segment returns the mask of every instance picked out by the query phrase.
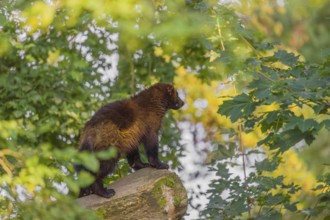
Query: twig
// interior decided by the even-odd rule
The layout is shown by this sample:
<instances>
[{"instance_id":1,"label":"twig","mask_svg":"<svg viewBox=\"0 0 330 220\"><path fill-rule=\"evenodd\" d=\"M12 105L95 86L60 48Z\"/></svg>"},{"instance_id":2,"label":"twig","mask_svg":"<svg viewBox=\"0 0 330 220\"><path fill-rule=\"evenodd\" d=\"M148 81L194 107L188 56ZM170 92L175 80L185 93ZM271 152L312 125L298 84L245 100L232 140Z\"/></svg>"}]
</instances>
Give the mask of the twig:
<instances>
[{"instance_id":1,"label":"twig","mask_svg":"<svg viewBox=\"0 0 330 220\"><path fill-rule=\"evenodd\" d=\"M8 165L1 159L0 160L0 164L2 168L3 169L4 169L7 174L11 177L13 176L13 175L9 167L10 166L6 166Z\"/></svg>"},{"instance_id":2,"label":"twig","mask_svg":"<svg viewBox=\"0 0 330 220\"><path fill-rule=\"evenodd\" d=\"M272 82L274 82L274 80L270 78L270 77L259 71L256 72L261 75Z\"/></svg>"},{"instance_id":3,"label":"twig","mask_svg":"<svg viewBox=\"0 0 330 220\"><path fill-rule=\"evenodd\" d=\"M10 155L16 157L20 157L22 156L18 153L9 149L3 149L5 150L1 150L0 153L0 157L2 157L6 155Z\"/></svg>"},{"instance_id":4,"label":"twig","mask_svg":"<svg viewBox=\"0 0 330 220\"><path fill-rule=\"evenodd\" d=\"M246 182L247 175L246 174L245 154L245 151L242 138L242 130L243 130L241 122L240 121L238 125L239 137L239 145L242 152L242 159L243 165L244 181ZM248 213L250 219L251 217L251 212L249 208Z\"/></svg>"},{"instance_id":5,"label":"twig","mask_svg":"<svg viewBox=\"0 0 330 220\"><path fill-rule=\"evenodd\" d=\"M222 50L225 51L225 47L222 39L222 34L220 25L219 20L219 18L217 18L217 28L220 39L221 45Z\"/></svg>"},{"instance_id":6,"label":"twig","mask_svg":"<svg viewBox=\"0 0 330 220\"><path fill-rule=\"evenodd\" d=\"M246 182L246 169L245 158L245 154L243 142L242 137L242 124L239 122L238 128L239 132L239 145L242 152L243 169L244 173L244 179Z\"/></svg>"},{"instance_id":7,"label":"twig","mask_svg":"<svg viewBox=\"0 0 330 220\"><path fill-rule=\"evenodd\" d=\"M263 205L260 205L259 211L258 212L257 217L259 217L262 209Z\"/></svg>"},{"instance_id":8,"label":"twig","mask_svg":"<svg viewBox=\"0 0 330 220\"><path fill-rule=\"evenodd\" d=\"M251 47L253 51L254 51L258 58L259 56L259 52L246 38L240 35L240 36L243 40L243 41L247 43L249 47Z\"/></svg>"}]
</instances>

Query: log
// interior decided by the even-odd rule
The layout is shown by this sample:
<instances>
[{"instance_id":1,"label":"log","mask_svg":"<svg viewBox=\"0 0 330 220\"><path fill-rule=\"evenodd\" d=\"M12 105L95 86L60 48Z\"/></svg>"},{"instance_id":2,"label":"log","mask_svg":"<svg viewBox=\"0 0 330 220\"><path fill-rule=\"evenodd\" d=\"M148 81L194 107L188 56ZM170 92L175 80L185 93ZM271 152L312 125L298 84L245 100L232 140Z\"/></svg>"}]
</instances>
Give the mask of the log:
<instances>
[{"instance_id":1,"label":"log","mask_svg":"<svg viewBox=\"0 0 330 220\"><path fill-rule=\"evenodd\" d=\"M144 168L133 173L109 185L109 188L115 189L116 195L108 199L93 194L78 199L79 204L83 207L95 210L102 219L125 220L137 219L142 220L146 220L150 219L155 220L169 219L173 220L180 219L185 215L188 203L187 193L179 177L174 173L167 170L159 170L151 168Z\"/></svg>"}]
</instances>

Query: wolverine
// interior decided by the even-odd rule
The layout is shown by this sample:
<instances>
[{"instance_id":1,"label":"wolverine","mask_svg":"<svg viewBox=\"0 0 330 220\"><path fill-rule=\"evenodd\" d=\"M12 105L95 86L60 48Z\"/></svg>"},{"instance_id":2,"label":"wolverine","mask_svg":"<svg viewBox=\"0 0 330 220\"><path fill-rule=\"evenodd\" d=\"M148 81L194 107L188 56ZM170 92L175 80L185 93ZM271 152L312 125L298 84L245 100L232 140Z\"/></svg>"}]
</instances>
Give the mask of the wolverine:
<instances>
[{"instance_id":1,"label":"wolverine","mask_svg":"<svg viewBox=\"0 0 330 220\"><path fill-rule=\"evenodd\" d=\"M103 179L109 174L113 172L119 158L123 156L127 159L128 163L135 171L145 167L152 167L158 169L169 169L168 164L161 162L158 156L159 141L158 138L161 127L162 120L167 110L172 109L176 110L181 108L184 104L177 91L172 85L163 83L157 83L133 96L129 99L121 100L109 103L99 109L85 125L81 134L79 151L97 152L108 149L110 147L115 147L118 153L118 157L107 160L100 160L100 167L98 172L92 173L95 177L95 181L89 186L80 190L79 198L80 197L93 193L108 199L116 193L113 189L108 189L103 186ZM139 146L143 144L147 157L148 163L142 162L139 153ZM77 172L85 168L81 164L75 167Z\"/></svg>"}]
</instances>

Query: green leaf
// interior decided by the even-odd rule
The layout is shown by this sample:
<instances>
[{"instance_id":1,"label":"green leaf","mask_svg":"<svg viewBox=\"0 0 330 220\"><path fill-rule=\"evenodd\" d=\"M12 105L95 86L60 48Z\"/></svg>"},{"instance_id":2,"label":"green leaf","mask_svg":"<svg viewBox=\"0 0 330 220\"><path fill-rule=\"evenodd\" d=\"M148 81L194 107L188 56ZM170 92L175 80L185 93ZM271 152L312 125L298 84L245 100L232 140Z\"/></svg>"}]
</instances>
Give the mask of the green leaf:
<instances>
[{"instance_id":1,"label":"green leaf","mask_svg":"<svg viewBox=\"0 0 330 220\"><path fill-rule=\"evenodd\" d=\"M291 147L292 147L300 141L304 139L306 136L300 129L294 128L296 129L287 130L283 132L278 136L276 136L273 142L269 144L270 148L271 149L275 149L280 148L281 152L283 152L287 150Z\"/></svg>"},{"instance_id":2,"label":"green leaf","mask_svg":"<svg viewBox=\"0 0 330 220\"><path fill-rule=\"evenodd\" d=\"M284 123L287 119L286 119L289 115L293 114L289 111L285 110L280 110L276 111L273 111L269 113L267 113L265 118L261 122L261 128L262 132L266 132L270 130L276 132L277 132L282 128Z\"/></svg>"},{"instance_id":3,"label":"green leaf","mask_svg":"<svg viewBox=\"0 0 330 220\"><path fill-rule=\"evenodd\" d=\"M327 119L325 120L320 123L320 127L324 127L323 126L329 131L330 131L330 119Z\"/></svg>"},{"instance_id":4,"label":"green leaf","mask_svg":"<svg viewBox=\"0 0 330 220\"><path fill-rule=\"evenodd\" d=\"M230 117L231 121L235 122L240 118L246 117L250 115L255 109L257 104L253 102L251 97L244 93L242 93L242 94L235 97L231 100L224 101L222 105L219 106L218 113L226 116Z\"/></svg>"},{"instance_id":5,"label":"green leaf","mask_svg":"<svg viewBox=\"0 0 330 220\"><path fill-rule=\"evenodd\" d=\"M272 220L282 220L283 218L282 214L280 212L276 211L273 211L266 215L266 218L263 219Z\"/></svg>"},{"instance_id":6,"label":"green leaf","mask_svg":"<svg viewBox=\"0 0 330 220\"><path fill-rule=\"evenodd\" d=\"M95 155L84 152L83 152L78 155L78 158L83 166L90 171L95 172L97 172L99 169L99 162L96 158Z\"/></svg>"},{"instance_id":7,"label":"green leaf","mask_svg":"<svg viewBox=\"0 0 330 220\"><path fill-rule=\"evenodd\" d=\"M218 176L222 178L227 179L230 177L229 169L227 168L225 164L218 163L217 168L217 174L216 172L217 176Z\"/></svg>"},{"instance_id":8,"label":"green leaf","mask_svg":"<svg viewBox=\"0 0 330 220\"><path fill-rule=\"evenodd\" d=\"M4 14L0 13L0 24L3 26L6 24L7 20L6 16Z\"/></svg>"},{"instance_id":9,"label":"green leaf","mask_svg":"<svg viewBox=\"0 0 330 220\"><path fill-rule=\"evenodd\" d=\"M274 159L270 161L270 159L268 158L264 159L263 161L259 162L255 162L255 165L258 172L267 171L271 172L272 171L273 171L278 167L279 163L279 161L275 160L278 158L272 158Z\"/></svg>"},{"instance_id":10,"label":"green leaf","mask_svg":"<svg viewBox=\"0 0 330 220\"><path fill-rule=\"evenodd\" d=\"M330 56L330 48L322 48L321 51L321 56L323 59L327 59L328 58L329 60Z\"/></svg>"},{"instance_id":11,"label":"green leaf","mask_svg":"<svg viewBox=\"0 0 330 220\"><path fill-rule=\"evenodd\" d=\"M86 187L93 183L95 179L93 175L88 172L84 171L80 171L78 175L78 181L79 187L84 188L82 187Z\"/></svg>"},{"instance_id":12,"label":"green leaf","mask_svg":"<svg viewBox=\"0 0 330 220\"><path fill-rule=\"evenodd\" d=\"M79 71L70 71L69 73L74 80L78 82L81 82L83 78L83 73Z\"/></svg>"},{"instance_id":13,"label":"green leaf","mask_svg":"<svg viewBox=\"0 0 330 220\"><path fill-rule=\"evenodd\" d=\"M265 51L270 50L274 48L274 43L264 42L265 43L260 43L255 45L258 50Z\"/></svg>"},{"instance_id":14,"label":"green leaf","mask_svg":"<svg viewBox=\"0 0 330 220\"><path fill-rule=\"evenodd\" d=\"M318 105L314 105L316 106L312 106L313 110L314 110L315 114L319 114L323 112L326 112L328 108L326 107L328 106Z\"/></svg>"},{"instance_id":15,"label":"green leaf","mask_svg":"<svg viewBox=\"0 0 330 220\"><path fill-rule=\"evenodd\" d=\"M281 194L271 195L273 194L269 194L266 196L265 205L272 206L277 205L281 203L286 200L285 196L284 196Z\"/></svg>"},{"instance_id":16,"label":"green leaf","mask_svg":"<svg viewBox=\"0 0 330 220\"><path fill-rule=\"evenodd\" d=\"M16 118L19 118L25 113L21 110L17 110L12 113L14 114Z\"/></svg>"},{"instance_id":17,"label":"green leaf","mask_svg":"<svg viewBox=\"0 0 330 220\"><path fill-rule=\"evenodd\" d=\"M216 150L215 150L208 154L206 161L208 163L212 162L213 161L223 160L229 158L233 157L235 154L235 150L236 146L230 145L226 146L219 144Z\"/></svg>"},{"instance_id":18,"label":"green leaf","mask_svg":"<svg viewBox=\"0 0 330 220\"><path fill-rule=\"evenodd\" d=\"M227 215L232 216L239 216L240 214L245 212L249 210L249 209L246 203L246 199L243 197L241 197L236 200L234 200L230 203L229 207L227 207L224 211Z\"/></svg>"},{"instance_id":19,"label":"green leaf","mask_svg":"<svg viewBox=\"0 0 330 220\"><path fill-rule=\"evenodd\" d=\"M248 88L252 90L253 90L252 93L256 98L257 99L261 101L272 98L269 93L271 85L271 83L268 79L267 81L265 78L258 77L260 78L255 79L251 82L249 83ZM272 101L274 100L269 100L270 103L274 102Z\"/></svg>"},{"instance_id":20,"label":"green leaf","mask_svg":"<svg viewBox=\"0 0 330 220\"><path fill-rule=\"evenodd\" d=\"M272 132L268 134L267 137L257 143L258 146L266 145L271 146L275 139L276 138L276 134Z\"/></svg>"},{"instance_id":21,"label":"green leaf","mask_svg":"<svg viewBox=\"0 0 330 220\"><path fill-rule=\"evenodd\" d=\"M273 111L267 114L265 119L263 120L268 124L272 124L276 119L277 121L281 113L281 111Z\"/></svg>"},{"instance_id":22,"label":"green leaf","mask_svg":"<svg viewBox=\"0 0 330 220\"><path fill-rule=\"evenodd\" d=\"M272 177L262 176L257 176L253 178L253 180L257 185L258 183L258 188L259 190L268 191L272 189L276 189L279 185L282 185L282 182L284 178L283 176L275 177L277 178Z\"/></svg>"},{"instance_id":23,"label":"green leaf","mask_svg":"<svg viewBox=\"0 0 330 220\"><path fill-rule=\"evenodd\" d=\"M279 61L286 65L291 66L292 66L296 65L298 60L299 56L296 56L292 53L288 53L288 52L284 50L280 50L276 52L275 51L274 58L275 58Z\"/></svg>"},{"instance_id":24,"label":"green leaf","mask_svg":"<svg viewBox=\"0 0 330 220\"><path fill-rule=\"evenodd\" d=\"M101 160L107 160L113 158L115 158L117 155L117 148L112 147L106 150L102 151L96 153L96 157L100 159Z\"/></svg>"},{"instance_id":25,"label":"green leaf","mask_svg":"<svg viewBox=\"0 0 330 220\"><path fill-rule=\"evenodd\" d=\"M67 177L65 177L64 180L66 184L70 191L74 193L74 194L78 194L80 189L80 188L78 187L82 185L78 185L78 183ZM85 185L83 186L87 186L89 185ZM84 179L82 182L85 181Z\"/></svg>"},{"instance_id":26,"label":"green leaf","mask_svg":"<svg viewBox=\"0 0 330 220\"><path fill-rule=\"evenodd\" d=\"M330 193L328 192L326 193L325 193L322 195L321 196L319 199L319 201L325 203L329 204L330 200Z\"/></svg>"},{"instance_id":27,"label":"green leaf","mask_svg":"<svg viewBox=\"0 0 330 220\"><path fill-rule=\"evenodd\" d=\"M294 128L299 128L301 132L311 131L310 130L316 129L320 126L319 125L314 119L305 119L302 117L290 117L288 122L285 126L284 130L290 130Z\"/></svg>"},{"instance_id":28,"label":"green leaf","mask_svg":"<svg viewBox=\"0 0 330 220\"><path fill-rule=\"evenodd\" d=\"M290 204L288 203L284 204L285 209L289 210L289 211L293 212L297 211L297 206L295 205L299 202L297 202Z\"/></svg>"}]
</instances>

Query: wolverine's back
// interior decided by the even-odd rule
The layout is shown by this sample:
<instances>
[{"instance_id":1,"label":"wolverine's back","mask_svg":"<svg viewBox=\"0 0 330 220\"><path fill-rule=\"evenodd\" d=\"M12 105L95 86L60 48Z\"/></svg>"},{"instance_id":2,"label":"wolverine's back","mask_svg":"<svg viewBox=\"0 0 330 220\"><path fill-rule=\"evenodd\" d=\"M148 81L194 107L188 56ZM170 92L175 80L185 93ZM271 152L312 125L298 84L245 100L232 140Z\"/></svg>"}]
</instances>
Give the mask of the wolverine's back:
<instances>
[{"instance_id":1,"label":"wolverine's back","mask_svg":"<svg viewBox=\"0 0 330 220\"><path fill-rule=\"evenodd\" d=\"M81 142L87 141L92 144L92 147L94 151L102 150L108 147L113 146L118 148L124 152L128 151L138 145L143 137L145 130L145 125L143 121L139 116L139 109L133 101L129 100L123 100L107 104L99 109L90 120L86 124L84 128L83 133L81 137Z\"/></svg>"}]
</instances>

